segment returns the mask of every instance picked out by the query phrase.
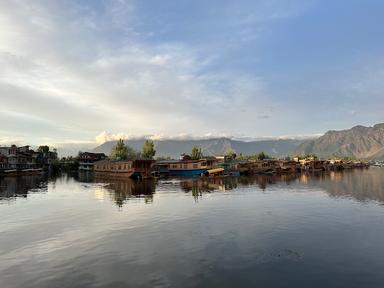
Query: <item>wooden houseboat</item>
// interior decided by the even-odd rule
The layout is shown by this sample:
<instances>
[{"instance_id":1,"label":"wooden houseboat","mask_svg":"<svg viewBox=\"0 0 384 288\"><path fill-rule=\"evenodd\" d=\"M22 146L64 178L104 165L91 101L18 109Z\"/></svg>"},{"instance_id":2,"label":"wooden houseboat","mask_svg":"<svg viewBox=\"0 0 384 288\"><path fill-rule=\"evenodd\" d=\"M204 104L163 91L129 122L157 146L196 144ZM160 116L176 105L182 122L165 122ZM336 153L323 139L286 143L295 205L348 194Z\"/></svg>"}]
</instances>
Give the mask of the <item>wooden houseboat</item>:
<instances>
[{"instance_id":1,"label":"wooden houseboat","mask_svg":"<svg viewBox=\"0 0 384 288\"><path fill-rule=\"evenodd\" d=\"M302 171L307 172L317 172L324 171L328 170L329 166L329 162L328 161L320 160L316 160L318 159L312 160L304 159L299 161L300 165Z\"/></svg>"},{"instance_id":2,"label":"wooden houseboat","mask_svg":"<svg viewBox=\"0 0 384 288\"><path fill-rule=\"evenodd\" d=\"M247 175L251 174L250 169L251 171L251 165L249 161L238 161L234 163L233 166L235 170L240 171L238 172L242 175Z\"/></svg>"},{"instance_id":3,"label":"wooden houseboat","mask_svg":"<svg viewBox=\"0 0 384 288\"><path fill-rule=\"evenodd\" d=\"M97 176L116 177L123 177L137 179L141 179L148 178L152 177L151 172L152 167L154 162L153 160L124 160L116 161L106 160L102 160L94 163L94 171Z\"/></svg>"},{"instance_id":4,"label":"wooden houseboat","mask_svg":"<svg viewBox=\"0 0 384 288\"><path fill-rule=\"evenodd\" d=\"M170 175L177 176L198 176L203 175L206 171L215 167L216 163L216 161L212 159L204 159L200 160L179 160L169 161L168 164L168 170Z\"/></svg>"},{"instance_id":5,"label":"wooden houseboat","mask_svg":"<svg viewBox=\"0 0 384 288\"><path fill-rule=\"evenodd\" d=\"M254 161L252 167L252 173L255 174L271 174L280 172L281 169L280 168L279 161L275 160L256 160L258 161Z\"/></svg>"},{"instance_id":6,"label":"wooden houseboat","mask_svg":"<svg viewBox=\"0 0 384 288\"><path fill-rule=\"evenodd\" d=\"M93 171L94 167L94 163L103 160L104 160L108 157L103 153L98 153L84 152L79 155L79 166L78 170L81 171Z\"/></svg>"},{"instance_id":7,"label":"wooden houseboat","mask_svg":"<svg viewBox=\"0 0 384 288\"><path fill-rule=\"evenodd\" d=\"M278 161L274 160L255 160L251 161L246 161L238 162L236 165L236 170L240 171L241 174L271 174L279 172L280 167Z\"/></svg>"},{"instance_id":8,"label":"wooden houseboat","mask_svg":"<svg viewBox=\"0 0 384 288\"><path fill-rule=\"evenodd\" d=\"M329 165L331 170L340 170L344 169L343 165L343 161L338 159L334 159L330 160L330 165Z\"/></svg>"},{"instance_id":9,"label":"wooden houseboat","mask_svg":"<svg viewBox=\"0 0 384 288\"><path fill-rule=\"evenodd\" d=\"M300 167L299 165L296 161L290 160L281 160L283 161L279 161L278 163L280 167L279 172L283 174L290 173L295 173L300 171Z\"/></svg>"},{"instance_id":10,"label":"wooden houseboat","mask_svg":"<svg viewBox=\"0 0 384 288\"><path fill-rule=\"evenodd\" d=\"M224 157L224 162L221 162L217 163L217 167L219 168L223 168L224 170L222 174L225 176L240 176L240 172L236 167L236 162L229 158L230 159L225 159Z\"/></svg>"}]
</instances>

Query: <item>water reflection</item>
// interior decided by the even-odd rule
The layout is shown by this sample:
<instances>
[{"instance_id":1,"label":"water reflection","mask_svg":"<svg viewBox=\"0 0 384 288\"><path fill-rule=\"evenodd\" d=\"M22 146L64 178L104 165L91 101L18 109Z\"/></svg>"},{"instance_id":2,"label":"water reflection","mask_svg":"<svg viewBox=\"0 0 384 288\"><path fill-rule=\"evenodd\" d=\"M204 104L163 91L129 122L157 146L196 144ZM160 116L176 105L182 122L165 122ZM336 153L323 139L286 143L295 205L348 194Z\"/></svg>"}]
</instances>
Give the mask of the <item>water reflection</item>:
<instances>
[{"instance_id":1,"label":"water reflection","mask_svg":"<svg viewBox=\"0 0 384 288\"><path fill-rule=\"evenodd\" d=\"M120 207L124 205L126 201L132 198L143 198L146 204L153 203L153 195L155 191L155 181L153 180L134 181L130 179L125 180L114 180L109 183L107 187L113 190L113 201Z\"/></svg>"},{"instance_id":2,"label":"water reflection","mask_svg":"<svg viewBox=\"0 0 384 288\"><path fill-rule=\"evenodd\" d=\"M96 179L89 175L62 176L46 182L35 177L0 178L1 199L17 199L16 195L29 196L36 191L48 191L41 197L32 197L33 201L17 201L12 205L1 205L0 232L0 287L224 287L382 287L384 276L380 271L384 264L384 250L383 207L374 203L361 205L355 201L334 201L340 197L361 201L384 201L384 168L315 174L204 179L167 179L138 182L127 180ZM117 209L115 205L128 207L133 209ZM197 206L193 199L204 199Z\"/></svg>"},{"instance_id":3,"label":"water reflection","mask_svg":"<svg viewBox=\"0 0 384 288\"><path fill-rule=\"evenodd\" d=\"M190 194L197 200L202 197L204 193L220 192L234 190L244 187L257 187L262 190L267 190L276 185L290 185L294 188L301 188L306 187L323 189L329 196L338 198L343 197L353 198L358 201L368 201L372 200L384 203L384 170L380 168L373 168L366 170L358 170L334 171L325 173L295 174L266 176L262 175L246 177L207 178L155 180L136 181L129 179L115 179L95 178L93 174L87 173L76 174L54 179L51 179L53 189L57 180L70 179L74 179L81 183L93 183L102 184L102 188L94 191L96 199L103 199L106 192L117 206L121 207L131 199L144 199L144 202L148 204L154 202L154 195L156 190L168 190L170 183L175 190L180 190ZM17 197L25 197L32 192L46 192L48 189L46 177L39 175L34 176L8 177L0 178L0 201L14 199Z\"/></svg>"},{"instance_id":4,"label":"water reflection","mask_svg":"<svg viewBox=\"0 0 384 288\"><path fill-rule=\"evenodd\" d=\"M188 179L184 179L180 181L180 186L183 191L187 192L191 192L194 197L202 196L203 193L209 193L217 191L227 191L232 190L243 187L257 186L260 190L266 190L269 186L274 185L278 183L283 183L288 184L295 181L299 179L300 176L297 174L291 174L289 175L277 175L269 176L265 175L247 176L236 177L214 178L206 178Z\"/></svg>"},{"instance_id":5,"label":"water reflection","mask_svg":"<svg viewBox=\"0 0 384 288\"><path fill-rule=\"evenodd\" d=\"M17 197L22 197L27 198L28 193L39 192L47 192L47 181L45 177L41 175L35 175L33 176L29 176L7 177L0 177L0 200L9 200L14 199Z\"/></svg>"},{"instance_id":6,"label":"water reflection","mask_svg":"<svg viewBox=\"0 0 384 288\"><path fill-rule=\"evenodd\" d=\"M307 187L312 188L319 188L325 191L329 196L339 198L351 198L358 201L373 201L384 202L384 170L379 168L372 168L363 170L357 169L353 170L312 173L292 174L267 176L261 175L246 177L234 177L211 179L185 179L180 182L181 189L186 192L191 192L193 197L197 199L205 193L211 193L217 191L225 191L250 186L256 186L263 191L276 185L284 184L299 188Z\"/></svg>"},{"instance_id":7,"label":"water reflection","mask_svg":"<svg viewBox=\"0 0 384 288\"><path fill-rule=\"evenodd\" d=\"M122 207L128 200L138 198L142 198L147 205L153 202L153 194L155 193L156 183L154 179L148 179L140 181L133 180L128 178L116 179L97 177L90 173L79 173L77 176L78 181L85 183L94 183L105 184L104 188L109 192L113 202L118 206Z\"/></svg>"},{"instance_id":8,"label":"water reflection","mask_svg":"<svg viewBox=\"0 0 384 288\"><path fill-rule=\"evenodd\" d=\"M384 203L384 169L380 168L371 168L368 170L351 170L335 172L331 172L328 174L323 174L316 177L306 177L304 174L300 179L302 183L306 183L311 186L323 188L329 196L340 198L351 198L358 201L376 201Z\"/></svg>"}]
</instances>

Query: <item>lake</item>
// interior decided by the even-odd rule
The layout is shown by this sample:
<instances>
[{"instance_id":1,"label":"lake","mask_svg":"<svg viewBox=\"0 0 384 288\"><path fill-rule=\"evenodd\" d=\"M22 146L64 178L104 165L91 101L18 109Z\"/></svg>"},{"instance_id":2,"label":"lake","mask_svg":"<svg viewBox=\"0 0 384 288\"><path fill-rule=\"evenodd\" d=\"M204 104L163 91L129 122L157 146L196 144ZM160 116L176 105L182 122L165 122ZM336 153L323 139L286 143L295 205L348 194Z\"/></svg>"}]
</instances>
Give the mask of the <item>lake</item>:
<instances>
[{"instance_id":1,"label":"lake","mask_svg":"<svg viewBox=\"0 0 384 288\"><path fill-rule=\"evenodd\" d=\"M0 287L180 287L384 287L384 169L374 168L316 174L245 177L217 179L163 179L155 181L107 180L94 178L90 175L63 176L52 178L33 176L0 179Z\"/></svg>"}]
</instances>

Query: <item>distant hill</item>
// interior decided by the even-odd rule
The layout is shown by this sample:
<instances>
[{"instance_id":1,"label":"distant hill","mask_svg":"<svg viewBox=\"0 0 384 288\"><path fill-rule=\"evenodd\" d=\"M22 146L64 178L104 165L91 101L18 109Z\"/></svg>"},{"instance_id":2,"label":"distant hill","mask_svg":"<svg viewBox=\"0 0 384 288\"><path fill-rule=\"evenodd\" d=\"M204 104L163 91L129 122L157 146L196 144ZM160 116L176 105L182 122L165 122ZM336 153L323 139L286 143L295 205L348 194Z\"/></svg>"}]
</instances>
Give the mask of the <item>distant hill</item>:
<instances>
[{"instance_id":1,"label":"distant hill","mask_svg":"<svg viewBox=\"0 0 384 288\"><path fill-rule=\"evenodd\" d=\"M329 131L317 139L306 141L299 146L294 152L293 154L299 155L310 154L315 154L322 157L338 156L342 157L346 156L350 156L363 159L367 159L384 160L384 123L383 123L372 126L374 127L356 126L348 130L336 131Z\"/></svg>"},{"instance_id":2,"label":"distant hill","mask_svg":"<svg viewBox=\"0 0 384 288\"><path fill-rule=\"evenodd\" d=\"M272 156L283 156L291 154L304 140L287 139L252 141L250 142L234 140L227 138L214 138L216 139L194 140L163 140L155 141L156 151L157 151L156 156L178 158L183 153L190 153L194 146L201 147L203 151L204 155L221 155L230 149L234 150L238 154L250 155L255 153L264 152ZM116 141L109 141L95 148L93 152L102 152L109 155ZM145 139L139 139L137 140L126 140L125 143L129 146L137 150L141 151Z\"/></svg>"}]
</instances>

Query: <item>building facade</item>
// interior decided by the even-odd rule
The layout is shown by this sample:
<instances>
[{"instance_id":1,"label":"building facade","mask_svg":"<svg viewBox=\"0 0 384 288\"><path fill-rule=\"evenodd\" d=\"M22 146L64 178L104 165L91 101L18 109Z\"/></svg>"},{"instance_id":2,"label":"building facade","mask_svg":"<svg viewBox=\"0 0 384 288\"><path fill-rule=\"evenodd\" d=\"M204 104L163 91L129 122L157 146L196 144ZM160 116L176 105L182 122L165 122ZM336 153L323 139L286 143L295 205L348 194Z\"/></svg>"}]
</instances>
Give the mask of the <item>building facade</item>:
<instances>
[{"instance_id":1,"label":"building facade","mask_svg":"<svg viewBox=\"0 0 384 288\"><path fill-rule=\"evenodd\" d=\"M79 170L82 171L93 171L94 169L94 163L98 161L104 160L107 158L105 154L103 153L97 153L85 152L79 154Z\"/></svg>"}]
</instances>

